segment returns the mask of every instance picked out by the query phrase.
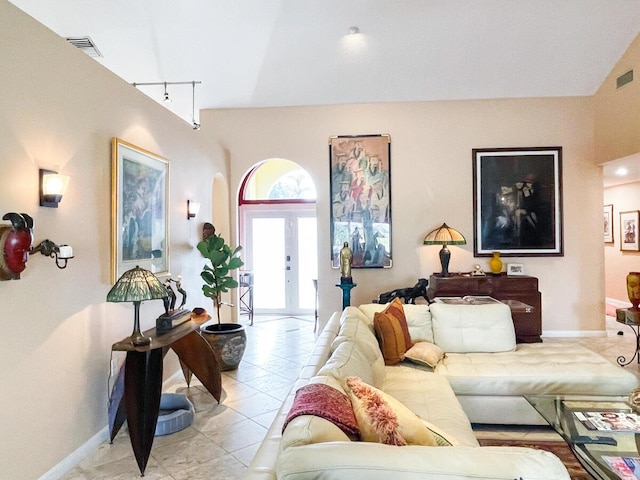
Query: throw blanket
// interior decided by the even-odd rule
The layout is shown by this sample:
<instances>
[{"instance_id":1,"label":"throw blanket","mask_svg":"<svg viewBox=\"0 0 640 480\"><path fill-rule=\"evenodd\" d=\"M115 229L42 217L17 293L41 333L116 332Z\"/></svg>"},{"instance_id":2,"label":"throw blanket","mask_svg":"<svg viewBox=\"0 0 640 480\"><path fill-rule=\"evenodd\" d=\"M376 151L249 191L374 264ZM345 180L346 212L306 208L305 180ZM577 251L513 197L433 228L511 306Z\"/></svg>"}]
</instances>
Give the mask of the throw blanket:
<instances>
[{"instance_id":1,"label":"throw blanket","mask_svg":"<svg viewBox=\"0 0 640 480\"><path fill-rule=\"evenodd\" d=\"M333 423L337 426L346 434L351 437L355 437L359 439L360 433L351 402L347 396L329 385L321 384L308 384L297 390L295 396L292 406L285 420L283 428L283 432L290 421L294 418L301 415L312 415L320 417Z\"/></svg>"}]
</instances>

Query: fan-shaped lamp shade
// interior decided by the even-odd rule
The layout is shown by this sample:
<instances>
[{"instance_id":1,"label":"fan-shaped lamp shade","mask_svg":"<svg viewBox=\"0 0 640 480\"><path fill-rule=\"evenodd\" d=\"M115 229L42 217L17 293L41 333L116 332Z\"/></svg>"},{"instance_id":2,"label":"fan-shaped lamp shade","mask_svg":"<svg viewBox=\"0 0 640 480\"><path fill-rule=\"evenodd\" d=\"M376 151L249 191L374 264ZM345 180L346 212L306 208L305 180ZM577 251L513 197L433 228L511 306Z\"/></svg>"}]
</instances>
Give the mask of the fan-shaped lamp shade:
<instances>
[{"instance_id":1,"label":"fan-shaped lamp shade","mask_svg":"<svg viewBox=\"0 0 640 480\"><path fill-rule=\"evenodd\" d=\"M156 276L151 272L138 266L125 272L116 282L107 295L107 302L134 302L134 328L131 337L133 345L138 346L149 345L151 341L148 337L144 337L140 332L139 313L140 303L146 300L163 299L169 296L167 290Z\"/></svg>"},{"instance_id":2,"label":"fan-shaped lamp shade","mask_svg":"<svg viewBox=\"0 0 640 480\"><path fill-rule=\"evenodd\" d=\"M440 275L441 277L445 277L449 276L448 267L451 254L446 245L466 245L466 240L462 234L445 223L441 226L433 230L426 235L423 242L424 245L442 245L439 255L442 269Z\"/></svg>"}]
</instances>

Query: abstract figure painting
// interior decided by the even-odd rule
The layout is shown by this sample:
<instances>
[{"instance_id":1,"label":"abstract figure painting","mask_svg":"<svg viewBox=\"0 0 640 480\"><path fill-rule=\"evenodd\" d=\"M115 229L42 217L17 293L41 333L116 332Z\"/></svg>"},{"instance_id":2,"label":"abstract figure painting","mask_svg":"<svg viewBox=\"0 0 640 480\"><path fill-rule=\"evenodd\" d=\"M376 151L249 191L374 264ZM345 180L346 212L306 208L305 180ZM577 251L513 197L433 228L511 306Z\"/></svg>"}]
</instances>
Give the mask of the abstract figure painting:
<instances>
[{"instance_id":1,"label":"abstract figure painting","mask_svg":"<svg viewBox=\"0 0 640 480\"><path fill-rule=\"evenodd\" d=\"M347 241L352 253L352 268L388 268L392 266L391 238L391 190L390 167L390 135L364 135L362 136L334 136L329 139L331 199L331 256L332 268L340 268L340 251Z\"/></svg>"}]
</instances>

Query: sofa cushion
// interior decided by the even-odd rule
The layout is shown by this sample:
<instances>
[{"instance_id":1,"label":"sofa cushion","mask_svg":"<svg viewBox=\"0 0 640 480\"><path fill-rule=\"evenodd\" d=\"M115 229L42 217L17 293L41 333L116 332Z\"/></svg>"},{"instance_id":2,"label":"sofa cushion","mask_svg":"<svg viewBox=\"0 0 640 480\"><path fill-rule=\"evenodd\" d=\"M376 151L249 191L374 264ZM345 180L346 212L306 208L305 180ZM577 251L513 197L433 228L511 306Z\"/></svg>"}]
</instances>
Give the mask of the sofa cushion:
<instances>
[{"instance_id":1,"label":"sofa cushion","mask_svg":"<svg viewBox=\"0 0 640 480\"><path fill-rule=\"evenodd\" d=\"M434 337L434 342L446 352L468 353L473 352L504 352L513 350L516 346L515 331L509 307L505 304L500 303L483 305L455 305L435 303L430 305Z\"/></svg>"},{"instance_id":2,"label":"sofa cushion","mask_svg":"<svg viewBox=\"0 0 640 480\"><path fill-rule=\"evenodd\" d=\"M419 341L425 341L434 342L431 316L429 305L425 304L403 304L404 312L412 342ZM375 313L383 311L388 304L382 304L373 303L369 304L361 304L358 308L369 321L372 326Z\"/></svg>"},{"instance_id":3,"label":"sofa cushion","mask_svg":"<svg viewBox=\"0 0 640 480\"><path fill-rule=\"evenodd\" d=\"M376 442L399 446L410 445L423 445L436 446L437 442L431 432L413 412L399 402L380 390L365 383L359 377L354 376L346 378L346 384L356 418L360 429L362 441Z\"/></svg>"},{"instance_id":4,"label":"sofa cushion","mask_svg":"<svg viewBox=\"0 0 640 480\"><path fill-rule=\"evenodd\" d=\"M374 324L375 334L378 340L384 361L386 365L393 365L401 362L408 347L406 345L402 327L395 316L381 312L374 315Z\"/></svg>"},{"instance_id":5,"label":"sofa cushion","mask_svg":"<svg viewBox=\"0 0 640 480\"><path fill-rule=\"evenodd\" d=\"M377 356L375 354L374 349L364 347L353 341L343 341L335 349L328 360L319 370L316 375L324 375L331 376L339 381L343 381L347 376L359 376L366 382L377 387L383 384L385 376L385 371L384 362L380 354L380 349L376 346Z\"/></svg>"},{"instance_id":6,"label":"sofa cushion","mask_svg":"<svg viewBox=\"0 0 640 480\"><path fill-rule=\"evenodd\" d=\"M382 357L374 330L373 323L368 321L367 317L355 307L347 307L342 313L340 319L340 327L337 335L331 344L332 352L341 343L345 341L354 341L366 349L368 354L373 356L372 361L377 356Z\"/></svg>"},{"instance_id":7,"label":"sofa cushion","mask_svg":"<svg viewBox=\"0 0 640 480\"><path fill-rule=\"evenodd\" d=\"M518 344L516 350L499 354L487 353L462 354L450 353L436 366L435 372L446 376L456 395L487 395L485 396L550 394L579 395L626 395L639 383L633 373L617 366L600 355L580 345L564 343L536 343L532 344Z\"/></svg>"},{"instance_id":8,"label":"sofa cushion","mask_svg":"<svg viewBox=\"0 0 640 480\"><path fill-rule=\"evenodd\" d=\"M403 308L412 342L425 341L433 343L432 319L429 305L425 304L420 304L416 305L410 304L406 304Z\"/></svg>"},{"instance_id":9,"label":"sofa cushion","mask_svg":"<svg viewBox=\"0 0 640 480\"><path fill-rule=\"evenodd\" d=\"M467 416L445 376L428 371L423 367L404 362L400 364L385 367L386 376L381 390L401 403L422 419L430 422L454 437L461 445L478 446L478 442Z\"/></svg>"},{"instance_id":10,"label":"sofa cushion","mask_svg":"<svg viewBox=\"0 0 640 480\"><path fill-rule=\"evenodd\" d=\"M408 360L414 363L434 368L445 355L444 351L439 346L429 342L421 341L415 343L410 349L405 352L404 359Z\"/></svg>"}]
</instances>

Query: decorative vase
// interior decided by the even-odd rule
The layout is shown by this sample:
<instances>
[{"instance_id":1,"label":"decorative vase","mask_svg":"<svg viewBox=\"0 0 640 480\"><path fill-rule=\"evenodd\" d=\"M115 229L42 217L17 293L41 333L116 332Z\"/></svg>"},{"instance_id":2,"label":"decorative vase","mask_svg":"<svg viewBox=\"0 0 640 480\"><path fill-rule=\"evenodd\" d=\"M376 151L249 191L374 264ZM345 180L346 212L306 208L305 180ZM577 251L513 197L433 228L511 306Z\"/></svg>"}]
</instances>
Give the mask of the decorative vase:
<instances>
[{"instance_id":1,"label":"decorative vase","mask_svg":"<svg viewBox=\"0 0 640 480\"><path fill-rule=\"evenodd\" d=\"M245 326L232 323L225 323L219 324L215 323L201 326L200 329L202 335L211 346L222 371L228 371L237 369L243 356L246 345L246 337Z\"/></svg>"},{"instance_id":2,"label":"decorative vase","mask_svg":"<svg viewBox=\"0 0 640 480\"><path fill-rule=\"evenodd\" d=\"M493 257L489 262L489 266L493 274L500 274L502 271L503 263L500 257L500 253L498 251L494 251L493 253Z\"/></svg>"},{"instance_id":3,"label":"decorative vase","mask_svg":"<svg viewBox=\"0 0 640 480\"><path fill-rule=\"evenodd\" d=\"M629 299L632 304L631 310L637 311L640 310L639 306L640 304L640 272L629 272L626 278L627 290Z\"/></svg>"}]
</instances>

